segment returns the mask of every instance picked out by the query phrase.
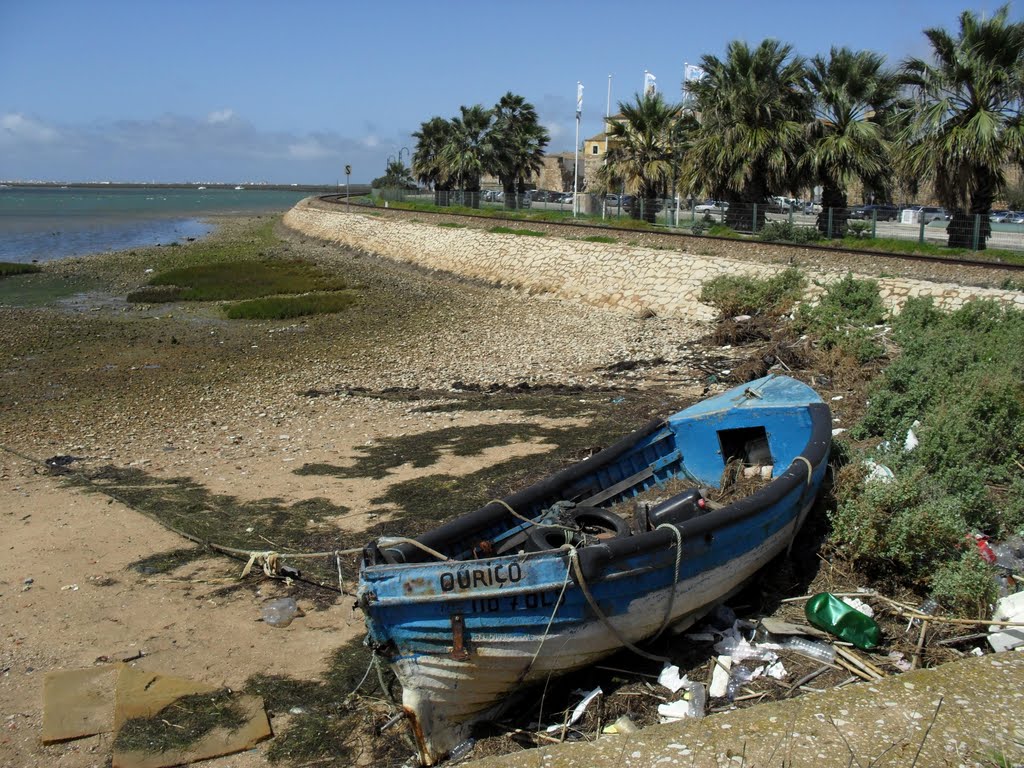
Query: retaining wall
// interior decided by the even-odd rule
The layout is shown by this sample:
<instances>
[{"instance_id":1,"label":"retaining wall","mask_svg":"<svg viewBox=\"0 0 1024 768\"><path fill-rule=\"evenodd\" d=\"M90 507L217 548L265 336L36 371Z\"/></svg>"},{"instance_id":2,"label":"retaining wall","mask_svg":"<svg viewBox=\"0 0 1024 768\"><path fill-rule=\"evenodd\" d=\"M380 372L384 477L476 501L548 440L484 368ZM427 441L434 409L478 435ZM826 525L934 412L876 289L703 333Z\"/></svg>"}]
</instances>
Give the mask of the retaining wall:
<instances>
[{"instance_id":1,"label":"retaining wall","mask_svg":"<svg viewBox=\"0 0 1024 768\"><path fill-rule=\"evenodd\" d=\"M548 293L602 307L663 316L682 316L700 320L714 319L715 309L698 301L704 281L724 274L764 278L784 270L789 264L717 254L701 255L675 248L593 242L549 234L543 237L488 232L489 221L473 220L476 226L445 226L445 220L417 218L413 212L384 216L370 209L345 207L309 198L296 205L284 215L284 224L309 236L392 259L534 293ZM898 312L908 297L932 296L937 306L953 311L972 298L992 299L1024 310L1024 292L902 277L879 276L852 272L854 277L875 279L886 307ZM852 271L799 265L810 281L806 297L811 301L827 285ZM537 229L533 222L511 223L511 228ZM745 244L736 243L735 251L743 254Z\"/></svg>"}]
</instances>

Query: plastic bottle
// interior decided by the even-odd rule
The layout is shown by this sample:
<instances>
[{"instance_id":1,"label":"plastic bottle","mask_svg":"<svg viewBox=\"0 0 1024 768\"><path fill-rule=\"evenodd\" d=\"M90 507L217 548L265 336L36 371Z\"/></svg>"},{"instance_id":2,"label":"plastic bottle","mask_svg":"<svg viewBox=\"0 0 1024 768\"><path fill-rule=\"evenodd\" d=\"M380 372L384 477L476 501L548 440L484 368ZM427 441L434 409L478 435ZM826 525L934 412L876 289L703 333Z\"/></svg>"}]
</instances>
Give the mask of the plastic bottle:
<instances>
[{"instance_id":1,"label":"plastic bottle","mask_svg":"<svg viewBox=\"0 0 1024 768\"><path fill-rule=\"evenodd\" d=\"M829 593L819 593L811 598L805 605L805 615L812 625L829 632L861 649L868 650L877 647L880 641L880 630L878 624L871 618Z\"/></svg>"},{"instance_id":2,"label":"plastic bottle","mask_svg":"<svg viewBox=\"0 0 1024 768\"><path fill-rule=\"evenodd\" d=\"M263 620L272 626L279 627L287 627L292 621L297 616L303 615L301 610L294 598L288 597L268 600L263 606L261 611Z\"/></svg>"},{"instance_id":3,"label":"plastic bottle","mask_svg":"<svg viewBox=\"0 0 1024 768\"><path fill-rule=\"evenodd\" d=\"M698 719L704 717L706 706L706 690L704 684L699 682L691 682L688 689L690 694L689 709L689 716Z\"/></svg>"},{"instance_id":4,"label":"plastic bottle","mask_svg":"<svg viewBox=\"0 0 1024 768\"><path fill-rule=\"evenodd\" d=\"M784 649L793 651L813 659L828 663L833 663L835 659L835 651L834 647L826 643L808 639L803 637L790 636L779 643Z\"/></svg>"}]
</instances>

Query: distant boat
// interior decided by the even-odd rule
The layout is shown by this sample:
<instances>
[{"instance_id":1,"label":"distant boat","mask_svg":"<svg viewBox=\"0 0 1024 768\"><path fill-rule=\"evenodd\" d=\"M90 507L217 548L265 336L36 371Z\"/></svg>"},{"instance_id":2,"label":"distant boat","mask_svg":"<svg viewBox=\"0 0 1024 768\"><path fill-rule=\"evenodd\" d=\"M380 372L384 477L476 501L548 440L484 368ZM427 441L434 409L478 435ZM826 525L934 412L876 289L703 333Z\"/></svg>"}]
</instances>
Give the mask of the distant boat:
<instances>
[{"instance_id":1,"label":"distant boat","mask_svg":"<svg viewBox=\"0 0 1024 768\"><path fill-rule=\"evenodd\" d=\"M688 626L736 591L792 543L822 484L830 451L832 418L828 407L810 387L790 377L769 376L738 387L640 429L602 451L523 490L453 520L415 539L382 537L365 547L357 601L365 614L370 646L388 662L403 686L403 706L417 740L421 763L433 766L467 736L473 723L499 714L517 690L583 667L658 634L669 625ZM772 482L724 506L706 502L699 487L719 487L724 470L735 461L771 474ZM673 479L694 486L650 508L632 504L633 497Z\"/></svg>"},{"instance_id":2,"label":"distant boat","mask_svg":"<svg viewBox=\"0 0 1024 768\"><path fill-rule=\"evenodd\" d=\"M204 186L200 186L196 188L198 189L196 190L205 190L208 188Z\"/></svg>"},{"instance_id":3,"label":"distant boat","mask_svg":"<svg viewBox=\"0 0 1024 768\"><path fill-rule=\"evenodd\" d=\"M239 185L234 187L235 190L243 190L244 188L244 187Z\"/></svg>"}]
</instances>

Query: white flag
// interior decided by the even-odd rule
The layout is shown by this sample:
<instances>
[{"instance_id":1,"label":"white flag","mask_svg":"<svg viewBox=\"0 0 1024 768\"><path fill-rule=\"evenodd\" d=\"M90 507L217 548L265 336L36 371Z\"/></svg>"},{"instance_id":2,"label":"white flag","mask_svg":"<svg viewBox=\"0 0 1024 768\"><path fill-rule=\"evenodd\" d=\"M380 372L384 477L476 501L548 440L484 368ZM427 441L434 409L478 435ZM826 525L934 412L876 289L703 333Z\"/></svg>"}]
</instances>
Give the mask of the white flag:
<instances>
[{"instance_id":1,"label":"white flag","mask_svg":"<svg viewBox=\"0 0 1024 768\"><path fill-rule=\"evenodd\" d=\"M649 72L645 70L644 89L644 96L651 96L656 94L656 89L655 76Z\"/></svg>"},{"instance_id":2,"label":"white flag","mask_svg":"<svg viewBox=\"0 0 1024 768\"><path fill-rule=\"evenodd\" d=\"M706 73L702 67L685 63L684 66L684 82L694 81L698 81L706 77Z\"/></svg>"},{"instance_id":3,"label":"white flag","mask_svg":"<svg viewBox=\"0 0 1024 768\"><path fill-rule=\"evenodd\" d=\"M577 86L577 98L576 115L577 119L580 119L582 110L583 100L583 93L584 87L581 82L578 81Z\"/></svg>"}]
</instances>

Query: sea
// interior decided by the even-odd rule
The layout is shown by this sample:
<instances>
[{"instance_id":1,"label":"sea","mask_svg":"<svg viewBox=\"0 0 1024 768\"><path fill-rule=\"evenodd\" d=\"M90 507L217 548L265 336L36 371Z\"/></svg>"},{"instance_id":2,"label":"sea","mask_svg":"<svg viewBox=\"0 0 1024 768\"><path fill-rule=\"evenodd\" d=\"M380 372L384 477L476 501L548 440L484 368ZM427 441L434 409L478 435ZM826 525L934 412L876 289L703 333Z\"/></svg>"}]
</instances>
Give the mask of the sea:
<instances>
[{"instance_id":1,"label":"sea","mask_svg":"<svg viewBox=\"0 0 1024 768\"><path fill-rule=\"evenodd\" d=\"M285 211L313 192L301 190L247 188L157 187L77 187L0 185L0 262L42 262L74 256L163 244L199 237L209 233L214 227L204 218L216 214L259 214Z\"/></svg>"}]
</instances>

